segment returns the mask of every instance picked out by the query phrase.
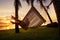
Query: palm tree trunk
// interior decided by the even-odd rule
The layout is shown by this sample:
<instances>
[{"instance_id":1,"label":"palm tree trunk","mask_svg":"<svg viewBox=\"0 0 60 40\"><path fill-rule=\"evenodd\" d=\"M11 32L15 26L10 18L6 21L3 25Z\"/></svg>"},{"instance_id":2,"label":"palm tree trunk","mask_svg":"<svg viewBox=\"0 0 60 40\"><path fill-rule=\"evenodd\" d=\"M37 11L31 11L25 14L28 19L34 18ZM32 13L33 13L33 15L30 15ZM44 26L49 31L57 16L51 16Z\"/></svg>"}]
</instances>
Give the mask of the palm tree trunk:
<instances>
[{"instance_id":1,"label":"palm tree trunk","mask_svg":"<svg viewBox=\"0 0 60 40\"><path fill-rule=\"evenodd\" d=\"M45 7L43 6L44 9L47 14L48 17L51 23L53 23L49 14Z\"/></svg>"},{"instance_id":2,"label":"palm tree trunk","mask_svg":"<svg viewBox=\"0 0 60 40\"><path fill-rule=\"evenodd\" d=\"M15 0L15 18L18 19L18 7L17 0ZM17 22L15 25L15 32L18 33L19 33L19 30ZM16 21L17 21L17 20L16 19Z\"/></svg>"},{"instance_id":3,"label":"palm tree trunk","mask_svg":"<svg viewBox=\"0 0 60 40\"><path fill-rule=\"evenodd\" d=\"M15 25L15 29L16 33L19 33L19 30L17 22ZM15 18L19 19L18 18L18 9L16 7L15 12Z\"/></svg>"},{"instance_id":4,"label":"palm tree trunk","mask_svg":"<svg viewBox=\"0 0 60 40\"><path fill-rule=\"evenodd\" d=\"M60 35L60 0L54 0L53 3L56 13L58 22L59 32Z\"/></svg>"},{"instance_id":5,"label":"palm tree trunk","mask_svg":"<svg viewBox=\"0 0 60 40\"><path fill-rule=\"evenodd\" d=\"M40 1L41 5L44 9L47 14L48 17L51 23L53 23L49 14L47 10L43 4L42 1Z\"/></svg>"}]
</instances>

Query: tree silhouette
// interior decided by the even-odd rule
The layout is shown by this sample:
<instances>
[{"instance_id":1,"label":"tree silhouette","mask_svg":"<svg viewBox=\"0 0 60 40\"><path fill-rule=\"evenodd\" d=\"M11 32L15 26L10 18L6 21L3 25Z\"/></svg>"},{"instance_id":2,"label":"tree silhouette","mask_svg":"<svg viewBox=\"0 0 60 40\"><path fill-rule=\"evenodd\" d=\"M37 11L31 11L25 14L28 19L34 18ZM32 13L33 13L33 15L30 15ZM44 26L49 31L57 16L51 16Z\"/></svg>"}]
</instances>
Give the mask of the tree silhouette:
<instances>
[{"instance_id":1,"label":"tree silhouette","mask_svg":"<svg viewBox=\"0 0 60 40\"><path fill-rule=\"evenodd\" d=\"M53 23L49 14L47 10L43 4L43 2L41 1L45 1L47 0L37 0L37 2L39 2L42 8L43 7L45 11L46 12L49 19L51 23ZM27 0L25 1L29 4L28 5L30 4L29 1L31 1L31 4L33 7L34 0Z\"/></svg>"},{"instance_id":2,"label":"tree silhouette","mask_svg":"<svg viewBox=\"0 0 60 40\"><path fill-rule=\"evenodd\" d=\"M60 0L52 0L50 4L49 3L48 8L51 4L52 3L53 3L55 10L58 22L59 32L60 35Z\"/></svg>"},{"instance_id":3,"label":"tree silhouette","mask_svg":"<svg viewBox=\"0 0 60 40\"><path fill-rule=\"evenodd\" d=\"M30 4L29 1L30 0L26 0L27 3Z\"/></svg>"},{"instance_id":4,"label":"tree silhouette","mask_svg":"<svg viewBox=\"0 0 60 40\"><path fill-rule=\"evenodd\" d=\"M15 18L19 19L18 18L18 14L19 6L21 7L21 4L19 0L15 0L14 4L15 6ZM15 29L16 33L19 33L19 30L17 22L15 25ZM17 21L17 20L16 19L16 21Z\"/></svg>"},{"instance_id":5,"label":"tree silhouette","mask_svg":"<svg viewBox=\"0 0 60 40\"><path fill-rule=\"evenodd\" d=\"M43 2L41 1L45 1L47 0L36 0L40 3L41 7L43 7L51 23L53 23L49 14L47 10L43 4Z\"/></svg>"},{"instance_id":6,"label":"tree silhouette","mask_svg":"<svg viewBox=\"0 0 60 40\"><path fill-rule=\"evenodd\" d=\"M59 32L59 36L60 34L60 0L53 0L54 7L56 12L58 22Z\"/></svg>"},{"instance_id":7,"label":"tree silhouette","mask_svg":"<svg viewBox=\"0 0 60 40\"><path fill-rule=\"evenodd\" d=\"M31 2L31 6L33 6L34 0L27 0L26 1L28 4L28 6Z\"/></svg>"}]
</instances>

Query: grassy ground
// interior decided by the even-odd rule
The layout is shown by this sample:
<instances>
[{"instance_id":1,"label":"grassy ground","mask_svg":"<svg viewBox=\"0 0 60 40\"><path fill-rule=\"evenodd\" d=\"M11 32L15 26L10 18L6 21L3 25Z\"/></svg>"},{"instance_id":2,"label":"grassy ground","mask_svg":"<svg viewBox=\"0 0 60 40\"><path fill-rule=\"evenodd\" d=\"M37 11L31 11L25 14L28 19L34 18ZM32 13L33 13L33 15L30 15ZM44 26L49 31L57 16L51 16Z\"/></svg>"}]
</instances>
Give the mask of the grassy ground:
<instances>
[{"instance_id":1,"label":"grassy ground","mask_svg":"<svg viewBox=\"0 0 60 40\"><path fill-rule=\"evenodd\" d=\"M59 38L58 32L58 28L52 28L42 27L38 27L40 28L30 29L26 30L20 29L20 33L17 33L16 35L15 30L8 30L0 31L0 40L59 40L60 36Z\"/></svg>"}]
</instances>

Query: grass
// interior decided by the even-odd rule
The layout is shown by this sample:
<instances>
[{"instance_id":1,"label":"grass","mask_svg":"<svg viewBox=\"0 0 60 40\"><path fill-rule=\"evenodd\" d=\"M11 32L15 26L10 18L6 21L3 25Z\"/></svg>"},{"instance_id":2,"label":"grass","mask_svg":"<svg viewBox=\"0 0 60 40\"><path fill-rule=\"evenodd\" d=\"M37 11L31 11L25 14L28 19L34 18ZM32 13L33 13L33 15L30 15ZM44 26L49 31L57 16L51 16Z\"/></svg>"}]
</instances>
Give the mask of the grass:
<instances>
[{"instance_id":1,"label":"grass","mask_svg":"<svg viewBox=\"0 0 60 40\"><path fill-rule=\"evenodd\" d=\"M60 38L58 34L58 28L53 28L47 27L49 28L45 27L40 27L38 28L25 30L21 29L23 28L19 29L20 31L20 33L15 33L15 30L8 30L0 31L0 40L60 40L59 38Z\"/></svg>"}]
</instances>

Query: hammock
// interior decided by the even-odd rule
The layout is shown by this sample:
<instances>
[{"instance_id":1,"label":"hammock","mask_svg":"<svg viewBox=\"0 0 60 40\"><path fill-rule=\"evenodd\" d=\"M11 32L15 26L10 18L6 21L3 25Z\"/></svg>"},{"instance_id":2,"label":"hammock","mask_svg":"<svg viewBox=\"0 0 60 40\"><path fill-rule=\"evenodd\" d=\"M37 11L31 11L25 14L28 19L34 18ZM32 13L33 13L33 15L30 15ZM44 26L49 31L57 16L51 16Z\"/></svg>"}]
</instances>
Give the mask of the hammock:
<instances>
[{"instance_id":1,"label":"hammock","mask_svg":"<svg viewBox=\"0 0 60 40\"><path fill-rule=\"evenodd\" d=\"M46 21L40 14L36 9L35 7L31 7L31 8L25 17L24 16L23 22L27 25L26 28L29 27L27 28L32 27L36 27L41 26L41 23L42 25L45 21L46 23Z\"/></svg>"},{"instance_id":2,"label":"hammock","mask_svg":"<svg viewBox=\"0 0 60 40\"><path fill-rule=\"evenodd\" d=\"M40 15L40 13L33 7L31 7L31 8L22 21L19 20L14 18L16 20L17 20L16 24L17 22L19 26L20 25L23 29L27 30L26 29L30 28L34 27L32 28L40 26L45 22L47 21ZM14 22L14 24L15 24L15 23Z\"/></svg>"}]
</instances>

